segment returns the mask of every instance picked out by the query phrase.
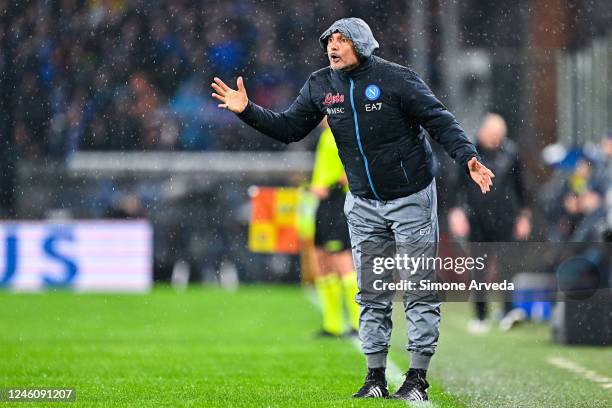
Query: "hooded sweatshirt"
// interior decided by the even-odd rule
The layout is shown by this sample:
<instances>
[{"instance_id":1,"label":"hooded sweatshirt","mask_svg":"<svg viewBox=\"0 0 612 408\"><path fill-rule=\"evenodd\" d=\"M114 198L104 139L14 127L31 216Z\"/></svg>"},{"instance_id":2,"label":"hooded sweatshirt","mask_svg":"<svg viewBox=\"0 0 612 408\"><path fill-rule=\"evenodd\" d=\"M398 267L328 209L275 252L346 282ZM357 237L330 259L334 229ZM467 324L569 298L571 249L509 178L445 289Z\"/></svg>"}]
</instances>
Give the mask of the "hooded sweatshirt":
<instances>
[{"instance_id":1,"label":"hooded sweatshirt","mask_svg":"<svg viewBox=\"0 0 612 408\"><path fill-rule=\"evenodd\" d=\"M337 31L354 42L355 49L362 61L355 69L346 72L326 67L312 73L289 108L279 114L249 101L247 107L237 116L244 122L275 140L287 143L299 141L311 132L326 114L348 179L351 193L365 198L386 201L414 194L427 186L433 178L433 154L426 132L454 159L467 171L467 162L473 157L478 157L477 151L455 119L417 74L409 68L388 61L371 54L379 47L370 29L362 19L346 18L337 21L320 36L321 47L325 49L328 37Z\"/></svg>"},{"instance_id":2,"label":"hooded sweatshirt","mask_svg":"<svg viewBox=\"0 0 612 408\"><path fill-rule=\"evenodd\" d=\"M375 50L379 48L379 43L375 40L370 28L361 18L350 18L339 19L331 25L328 29L323 32L319 39L322 50L326 51L328 38L333 34L337 32L350 39L353 43L356 53L363 58L369 58Z\"/></svg>"}]
</instances>

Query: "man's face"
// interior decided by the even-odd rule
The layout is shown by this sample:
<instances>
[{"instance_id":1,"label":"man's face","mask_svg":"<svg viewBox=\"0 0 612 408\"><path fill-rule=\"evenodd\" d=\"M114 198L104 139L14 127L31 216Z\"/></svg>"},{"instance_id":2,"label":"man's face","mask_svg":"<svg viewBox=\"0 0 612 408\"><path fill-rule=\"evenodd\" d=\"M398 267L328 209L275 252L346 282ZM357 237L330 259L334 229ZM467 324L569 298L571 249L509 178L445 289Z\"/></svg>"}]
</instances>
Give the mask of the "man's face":
<instances>
[{"instance_id":1,"label":"man's face","mask_svg":"<svg viewBox=\"0 0 612 408\"><path fill-rule=\"evenodd\" d=\"M328 38L327 47L327 52L331 68L335 70L343 70L347 71L356 67L359 63L357 55L354 49L353 42L339 33L334 33Z\"/></svg>"},{"instance_id":2,"label":"man's face","mask_svg":"<svg viewBox=\"0 0 612 408\"><path fill-rule=\"evenodd\" d=\"M501 144L506 136L507 130L506 124L501 116L494 114L488 114L478 132L478 141L481 146L489 150L496 150Z\"/></svg>"}]
</instances>

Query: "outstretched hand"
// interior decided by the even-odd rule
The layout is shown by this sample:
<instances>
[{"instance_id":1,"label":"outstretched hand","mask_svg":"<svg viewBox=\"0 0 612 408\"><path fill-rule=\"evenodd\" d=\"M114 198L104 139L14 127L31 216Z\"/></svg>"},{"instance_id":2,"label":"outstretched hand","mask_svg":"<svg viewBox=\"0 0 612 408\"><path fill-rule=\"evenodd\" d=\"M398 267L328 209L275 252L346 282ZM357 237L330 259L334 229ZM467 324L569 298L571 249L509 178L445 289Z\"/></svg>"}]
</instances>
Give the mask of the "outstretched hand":
<instances>
[{"instance_id":1,"label":"outstretched hand","mask_svg":"<svg viewBox=\"0 0 612 408\"><path fill-rule=\"evenodd\" d=\"M237 82L237 91L230 88L219 78L215 76L214 81L211 85L216 92L211 94L213 97L221 102L217 107L227 109L235 113L241 113L246 107L248 103L248 98L242 77L238 77Z\"/></svg>"},{"instance_id":2,"label":"outstretched hand","mask_svg":"<svg viewBox=\"0 0 612 408\"><path fill-rule=\"evenodd\" d=\"M491 170L478 161L476 157L474 157L467 162L470 175L472 179L480 188L483 194L487 193L492 185L492 180L495 176Z\"/></svg>"}]
</instances>

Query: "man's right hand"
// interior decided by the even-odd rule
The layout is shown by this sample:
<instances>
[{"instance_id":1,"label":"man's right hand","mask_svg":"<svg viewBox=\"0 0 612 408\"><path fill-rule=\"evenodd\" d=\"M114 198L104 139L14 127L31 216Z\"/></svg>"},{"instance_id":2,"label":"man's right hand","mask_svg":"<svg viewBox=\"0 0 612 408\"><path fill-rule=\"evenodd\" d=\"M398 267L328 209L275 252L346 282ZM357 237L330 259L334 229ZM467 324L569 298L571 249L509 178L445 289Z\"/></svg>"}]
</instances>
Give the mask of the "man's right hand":
<instances>
[{"instance_id":1,"label":"man's right hand","mask_svg":"<svg viewBox=\"0 0 612 408\"><path fill-rule=\"evenodd\" d=\"M211 94L213 97L221 102L217 107L227 109L237 114L243 112L247 105L249 100L244 86L242 77L238 77L237 82L237 91L230 88L219 78L215 77L214 80L215 82L211 84L212 88L217 92Z\"/></svg>"}]
</instances>

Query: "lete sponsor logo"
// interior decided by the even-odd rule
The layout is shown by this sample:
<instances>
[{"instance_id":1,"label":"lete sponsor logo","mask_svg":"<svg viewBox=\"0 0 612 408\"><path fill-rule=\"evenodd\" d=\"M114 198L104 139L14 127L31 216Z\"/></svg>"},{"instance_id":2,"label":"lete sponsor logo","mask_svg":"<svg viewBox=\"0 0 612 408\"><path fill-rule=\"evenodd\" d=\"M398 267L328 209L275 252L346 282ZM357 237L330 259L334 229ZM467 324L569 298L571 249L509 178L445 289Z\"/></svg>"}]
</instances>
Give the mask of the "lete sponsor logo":
<instances>
[{"instance_id":1,"label":"lete sponsor logo","mask_svg":"<svg viewBox=\"0 0 612 408\"><path fill-rule=\"evenodd\" d=\"M325 95L325 97L323 103L323 105L327 106L339 103L344 103L345 98L343 94L337 93L335 95L330 92Z\"/></svg>"}]
</instances>

